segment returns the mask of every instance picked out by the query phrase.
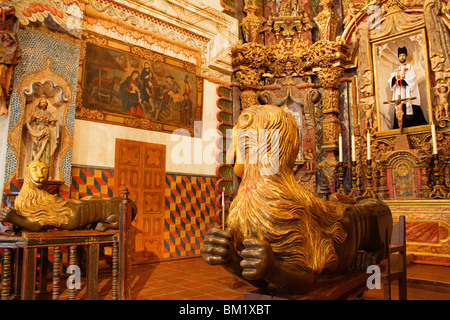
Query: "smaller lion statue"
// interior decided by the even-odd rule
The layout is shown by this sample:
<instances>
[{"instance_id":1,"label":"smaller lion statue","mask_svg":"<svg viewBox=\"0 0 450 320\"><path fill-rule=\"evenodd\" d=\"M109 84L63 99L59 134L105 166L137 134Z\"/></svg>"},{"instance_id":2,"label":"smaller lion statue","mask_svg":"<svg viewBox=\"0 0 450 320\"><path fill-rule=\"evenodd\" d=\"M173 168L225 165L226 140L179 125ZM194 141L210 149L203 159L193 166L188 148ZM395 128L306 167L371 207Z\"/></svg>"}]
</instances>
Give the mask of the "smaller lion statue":
<instances>
[{"instance_id":1,"label":"smaller lion statue","mask_svg":"<svg viewBox=\"0 0 450 320\"><path fill-rule=\"evenodd\" d=\"M275 287L286 293L301 294L307 293L321 280L335 278L352 270L366 271L369 265L378 264L387 256L393 225L392 215L388 206L379 199L366 199L356 202L348 197L335 194L331 200L325 200L318 197L298 184L295 178L293 169L300 144L298 128L292 116L280 107L269 105L257 105L244 110L239 117L232 134L233 147L227 157L227 163L234 163L234 172L241 180L237 193L230 206L225 230L214 228L209 230L205 238L202 254L205 262L211 265L222 265L226 270L258 288Z\"/></svg>"},{"instance_id":2,"label":"smaller lion statue","mask_svg":"<svg viewBox=\"0 0 450 320\"><path fill-rule=\"evenodd\" d=\"M48 179L49 169L46 163L38 161L32 161L27 165L26 174L22 188L14 203L14 208L10 207L4 208L0 215L0 221L6 221L11 223L18 228L36 232L47 229L54 228L65 230L70 230L79 229L96 223L95 230L102 231L119 228L120 204L123 199L118 197L107 199L95 196L86 197L79 200L67 199L60 198L45 191L44 187ZM132 220L135 217L137 210L135 203L131 201Z\"/></svg>"}]
</instances>

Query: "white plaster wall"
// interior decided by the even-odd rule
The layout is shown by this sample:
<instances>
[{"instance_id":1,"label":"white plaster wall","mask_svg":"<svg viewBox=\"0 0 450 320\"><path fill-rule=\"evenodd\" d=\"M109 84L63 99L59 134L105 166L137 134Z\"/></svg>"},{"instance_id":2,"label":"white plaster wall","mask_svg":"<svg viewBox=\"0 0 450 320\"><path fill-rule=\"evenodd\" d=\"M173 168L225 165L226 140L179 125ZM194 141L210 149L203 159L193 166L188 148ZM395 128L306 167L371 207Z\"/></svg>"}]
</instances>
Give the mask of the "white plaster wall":
<instances>
[{"instance_id":1,"label":"white plaster wall","mask_svg":"<svg viewBox=\"0 0 450 320\"><path fill-rule=\"evenodd\" d=\"M217 164L214 157L216 151L215 142L217 135L217 120L216 115L218 111L216 102L218 98L216 89L218 85L204 80L204 86L203 107L202 138L195 138L126 127L82 120L75 120L74 137L72 164L80 166L114 168L115 156L115 139L118 138L166 145L166 172L205 175L215 175Z\"/></svg>"}]
</instances>

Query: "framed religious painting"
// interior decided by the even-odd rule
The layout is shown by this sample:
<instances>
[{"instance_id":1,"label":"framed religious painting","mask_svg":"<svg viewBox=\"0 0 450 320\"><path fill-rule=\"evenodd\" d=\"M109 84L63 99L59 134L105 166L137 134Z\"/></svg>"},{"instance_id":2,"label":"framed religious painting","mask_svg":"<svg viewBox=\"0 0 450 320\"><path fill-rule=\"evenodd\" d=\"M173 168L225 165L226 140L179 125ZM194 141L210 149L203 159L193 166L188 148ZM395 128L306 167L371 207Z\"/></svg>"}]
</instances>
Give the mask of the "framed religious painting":
<instances>
[{"instance_id":1,"label":"framed religious painting","mask_svg":"<svg viewBox=\"0 0 450 320\"><path fill-rule=\"evenodd\" d=\"M413 130L408 128L415 128L429 124L432 118L431 105L429 70L426 34L424 28L413 31L396 35L372 43L372 51L374 70L375 95L377 110L378 127L380 131L398 129Z\"/></svg>"},{"instance_id":2,"label":"framed religious painting","mask_svg":"<svg viewBox=\"0 0 450 320\"><path fill-rule=\"evenodd\" d=\"M87 37L84 49L82 74L79 80L82 93L77 98L76 118L169 133L181 128L186 129L194 136L194 122L202 120L203 79L196 74L197 65L139 47L125 45L109 39L101 41L96 36Z\"/></svg>"}]
</instances>

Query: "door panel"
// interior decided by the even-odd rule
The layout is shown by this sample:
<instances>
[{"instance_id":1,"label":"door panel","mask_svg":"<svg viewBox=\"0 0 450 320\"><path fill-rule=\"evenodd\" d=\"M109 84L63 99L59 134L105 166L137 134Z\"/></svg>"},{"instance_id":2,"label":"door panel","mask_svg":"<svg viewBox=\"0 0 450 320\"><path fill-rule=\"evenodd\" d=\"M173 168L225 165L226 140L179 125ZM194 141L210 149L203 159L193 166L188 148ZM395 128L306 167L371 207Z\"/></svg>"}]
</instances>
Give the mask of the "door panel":
<instances>
[{"instance_id":1,"label":"door panel","mask_svg":"<svg viewBox=\"0 0 450 320\"><path fill-rule=\"evenodd\" d=\"M163 145L120 139L116 139L115 177L115 186L114 190L115 196L122 196L122 190L126 187L129 191L129 197L136 203L138 210L137 216L132 224L133 232L132 261L135 263L145 263L161 259L163 250L164 195L165 163L166 147Z\"/></svg>"}]
</instances>

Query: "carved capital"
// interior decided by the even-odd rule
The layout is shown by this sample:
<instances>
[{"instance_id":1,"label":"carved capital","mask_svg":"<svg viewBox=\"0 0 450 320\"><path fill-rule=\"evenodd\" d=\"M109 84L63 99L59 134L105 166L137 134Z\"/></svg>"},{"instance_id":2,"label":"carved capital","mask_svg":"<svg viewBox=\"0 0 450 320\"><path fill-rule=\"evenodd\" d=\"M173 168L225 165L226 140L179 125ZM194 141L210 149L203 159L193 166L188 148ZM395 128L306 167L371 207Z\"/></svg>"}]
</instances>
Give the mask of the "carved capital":
<instances>
[{"instance_id":1,"label":"carved capital","mask_svg":"<svg viewBox=\"0 0 450 320\"><path fill-rule=\"evenodd\" d=\"M271 51L265 46L261 44L255 43L245 43L237 46L233 48L232 52L233 60L233 67L246 66L257 69L266 67L270 60L271 55Z\"/></svg>"},{"instance_id":2,"label":"carved capital","mask_svg":"<svg viewBox=\"0 0 450 320\"><path fill-rule=\"evenodd\" d=\"M344 73L344 68L340 67L332 67L334 66L326 68L321 68L318 72L318 77L320 81L321 86L326 89L327 88L331 88L338 89L341 81L341 79Z\"/></svg>"},{"instance_id":3,"label":"carved capital","mask_svg":"<svg viewBox=\"0 0 450 320\"><path fill-rule=\"evenodd\" d=\"M270 65L269 70L272 75L276 77L283 77L289 75L298 76L302 75L305 67L305 65L300 56L287 52L276 56L272 64Z\"/></svg>"},{"instance_id":4,"label":"carved capital","mask_svg":"<svg viewBox=\"0 0 450 320\"><path fill-rule=\"evenodd\" d=\"M254 87L258 85L262 75L264 71L265 70L253 69L247 67L243 67L239 70L235 72L236 79L239 84L241 88L252 87Z\"/></svg>"}]
</instances>

